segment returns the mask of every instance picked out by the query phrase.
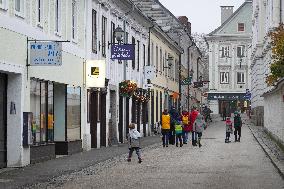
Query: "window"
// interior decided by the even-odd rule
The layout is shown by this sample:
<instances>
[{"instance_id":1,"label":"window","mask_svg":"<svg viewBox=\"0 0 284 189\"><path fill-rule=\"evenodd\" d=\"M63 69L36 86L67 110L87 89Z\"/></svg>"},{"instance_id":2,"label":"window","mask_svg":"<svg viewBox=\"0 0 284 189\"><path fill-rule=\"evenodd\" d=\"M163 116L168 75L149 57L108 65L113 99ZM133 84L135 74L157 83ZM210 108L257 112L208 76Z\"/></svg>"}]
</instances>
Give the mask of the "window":
<instances>
[{"instance_id":1,"label":"window","mask_svg":"<svg viewBox=\"0 0 284 189\"><path fill-rule=\"evenodd\" d=\"M18 16L23 17L24 15L24 4L25 0L15 0L15 14Z\"/></svg>"},{"instance_id":2,"label":"window","mask_svg":"<svg viewBox=\"0 0 284 189\"><path fill-rule=\"evenodd\" d=\"M144 43L143 46L143 65L146 66L146 48Z\"/></svg>"},{"instance_id":3,"label":"window","mask_svg":"<svg viewBox=\"0 0 284 189\"><path fill-rule=\"evenodd\" d=\"M240 84L244 84L245 82L244 73L242 72L238 72L237 75L237 83Z\"/></svg>"},{"instance_id":4,"label":"window","mask_svg":"<svg viewBox=\"0 0 284 189\"><path fill-rule=\"evenodd\" d=\"M220 83L223 84L229 84L229 72L221 72L220 75Z\"/></svg>"},{"instance_id":5,"label":"window","mask_svg":"<svg viewBox=\"0 0 284 189\"><path fill-rule=\"evenodd\" d=\"M67 111L66 109L67 116L67 140L70 141L78 140L82 137L80 136L81 132L81 91L80 87L75 87L67 85Z\"/></svg>"},{"instance_id":6,"label":"window","mask_svg":"<svg viewBox=\"0 0 284 189\"><path fill-rule=\"evenodd\" d=\"M158 72L159 64L159 58L158 53L159 55L158 46L156 46L156 72Z\"/></svg>"},{"instance_id":7,"label":"window","mask_svg":"<svg viewBox=\"0 0 284 189\"><path fill-rule=\"evenodd\" d=\"M154 45L152 41L151 48L151 64L150 65L154 66Z\"/></svg>"},{"instance_id":8,"label":"window","mask_svg":"<svg viewBox=\"0 0 284 189\"><path fill-rule=\"evenodd\" d=\"M107 18L103 16L102 17L102 56L105 57L106 57L106 36Z\"/></svg>"},{"instance_id":9,"label":"window","mask_svg":"<svg viewBox=\"0 0 284 189\"><path fill-rule=\"evenodd\" d=\"M132 69L135 69L135 57L132 61ZM135 41L136 41L134 37L132 37L132 44L135 45Z\"/></svg>"},{"instance_id":10,"label":"window","mask_svg":"<svg viewBox=\"0 0 284 189\"><path fill-rule=\"evenodd\" d=\"M44 11L43 4L43 0L37 0L37 6L38 4L37 11L37 19L38 25L42 26L43 18L43 9Z\"/></svg>"},{"instance_id":11,"label":"window","mask_svg":"<svg viewBox=\"0 0 284 189\"><path fill-rule=\"evenodd\" d=\"M0 9L2 9L6 10L7 8L6 4L6 0L0 0Z\"/></svg>"},{"instance_id":12,"label":"window","mask_svg":"<svg viewBox=\"0 0 284 189\"><path fill-rule=\"evenodd\" d=\"M137 40L137 71L139 71L140 63L140 42L141 41Z\"/></svg>"},{"instance_id":13,"label":"window","mask_svg":"<svg viewBox=\"0 0 284 189\"><path fill-rule=\"evenodd\" d=\"M220 55L221 58L228 57L230 56L230 50L229 46L223 46L222 48L221 46Z\"/></svg>"},{"instance_id":14,"label":"window","mask_svg":"<svg viewBox=\"0 0 284 189\"><path fill-rule=\"evenodd\" d=\"M77 2L76 0L72 0L72 16L71 14L72 18L72 39L76 41L77 39Z\"/></svg>"},{"instance_id":15,"label":"window","mask_svg":"<svg viewBox=\"0 0 284 189\"><path fill-rule=\"evenodd\" d=\"M56 34L60 34L61 32L61 0L56 0L55 3L55 30Z\"/></svg>"},{"instance_id":16,"label":"window","mask_svg":"<svg viewBox=\"0 0 284 189\"><path fill-rule=\"evenodd\" d=\"M163 55L161 47L160 49L160 73L162 73L163 67Z\"/></svg>"},{"instance_id":17,"label":"window","mask_svg":"<svg viewBox=\"0 0 284 189\"><path fill-rule=\"evenodd\" d=\"M92 51L93 53L97 53L97 13L93 8L92 13Z\"/></svg>"},{"instance_id":18,"label":"window","mask_svg":"<svg viewBox=\"0 0 284 189\"><path fill-rule=\"evenodd\" d=\"M241 32L245 31L245 27L244 23L238 23L238 31Z\"/></svg>"},{"instance_id":19,"label":"window","mask_svg":"<svg viewBox=\"0 0 284 189\"><path fill-rule=\"evenodd\" d=\"M115 43L115 36L114 32L115 28L115 23L111 22L111 31L110 35L111 43Z\"/></svg>"},{"instance_id":20,"label":"window","mask_svg":"<svg viewBox=\"0 0 284 189\"><path fill-rule=\"evenodd\" d=\"M244 51L245 47L243 44L242 46L238 46L237 49L237 57L242 58L240 57L244 57Z\"/></svg>"},{"instance_id":21,"label":"window","mask_svg":"<svg viewBox=\"0 0 284 189\"><path fill-rule=\"evenodd\" d=\"M30 109L33 114L31 131L33 144L44 143L49 142L53 142L54 138L54 123L53 96L53 83L51 82L43 81L35 79L31 79L30 88Z\"/></svg>"}]
</instances>

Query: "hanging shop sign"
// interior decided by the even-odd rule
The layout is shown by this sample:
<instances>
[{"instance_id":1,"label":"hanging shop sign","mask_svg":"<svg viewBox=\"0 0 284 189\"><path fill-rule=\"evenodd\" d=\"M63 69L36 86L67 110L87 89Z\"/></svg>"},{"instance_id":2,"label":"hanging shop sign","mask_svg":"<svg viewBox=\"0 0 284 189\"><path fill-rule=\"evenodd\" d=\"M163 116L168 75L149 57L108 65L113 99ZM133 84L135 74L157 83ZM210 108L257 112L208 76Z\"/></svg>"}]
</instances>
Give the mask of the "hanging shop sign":
<instances>
[{"instance_id":1,"label":"hanging shop sign","mask_svg":"<svg viewBox=\"0 0 284 189\"><path fill-rule=\"evenodd\" d=\"M181 85L191 85L191 82L192 78L190 77L188 78L184 78L186 79L181 80Z\"/></svg>"},{"instance_id":2,"label":"hanging shop sign","mask_svg":"<svg viewBox=\"0 0 284 189\"><path fill-rule=\"evenodd\" d=\"M124 60L134 60L135 58L135 45L133 44L124 44L122 45L112 45L111 48L111 59Z\"/></svg>"},{"instance_id":3,"label":"hanging shop sign","mask_svg":"<svg viewBox=\"0 0 284 189\"><path fill-rule=\"evenodd\" d=\"M150 79L150 80L154 78L155 76L155 67L153 66L144 66L144 73L145 79Z\"/></svg>"},{"instance_id":4,"label":"hanging shop sign","mask_svg":"<svg viewBox=\"0 0 284 189\"><path fill-rule=\"evenodd\" d=\"M197 82L194 82L194 88L204 87L203 86L203 82L201 81Z\"/></svg>"},{"instance_id":5,"label":"hanging shop sign","mask_svg":"<svg viewBox=\"0 0 284 189\"><path fill-rule=\"evenodd\" d=\"M105 60L89 60L87 61L86 62L86 86L89 88L104 88L105 86L105 82L106 72L105 67L106 63Z\"/></svg>"},{"instance_id":6,"label":"hanging shop sign","mask_svg":"<svg viewBox=\"0 0 284 189\"><path fill-rule=\"evenodd\" d=\"M206 99L211 100L245 100L246 98L245 99L246 94L244 93L208 93L208 98Z\"/></svg>"},{"instance_id":7,"label":"hanging shop sign","mask_svg":"<svg viewBox=\"0 0 284 189\"><path fill-rule=\"evenodd\" d=\"M62 43L58 42L51 41L49 42L32 42L29 44L30 56L30 65L33 66L61 66L62 64Z\"/></svg>"}]
</instances>

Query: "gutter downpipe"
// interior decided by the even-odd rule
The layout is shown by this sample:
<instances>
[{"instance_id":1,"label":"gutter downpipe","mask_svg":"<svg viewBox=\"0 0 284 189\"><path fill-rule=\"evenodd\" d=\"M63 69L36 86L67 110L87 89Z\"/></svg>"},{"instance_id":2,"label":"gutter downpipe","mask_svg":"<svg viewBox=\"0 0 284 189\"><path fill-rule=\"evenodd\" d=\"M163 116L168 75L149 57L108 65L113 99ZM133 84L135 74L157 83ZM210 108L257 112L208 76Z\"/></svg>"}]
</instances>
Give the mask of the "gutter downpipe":
<instances>
[{"instance_id":1,"label":"gutter downpipe","mask_svg":"<svg viewBox=\"0 0 284 189\"><path fill-rule=\"evenodd\" d=\"M194 47L194 43L190 43L192 44L188 47L188 77L190 77L190 49L193 45ZM188 92L187 90L188 94L188 113L190 110L189 95L190 89L190 85L186 85L188 86Z\"/></svg>"}]
</instances>

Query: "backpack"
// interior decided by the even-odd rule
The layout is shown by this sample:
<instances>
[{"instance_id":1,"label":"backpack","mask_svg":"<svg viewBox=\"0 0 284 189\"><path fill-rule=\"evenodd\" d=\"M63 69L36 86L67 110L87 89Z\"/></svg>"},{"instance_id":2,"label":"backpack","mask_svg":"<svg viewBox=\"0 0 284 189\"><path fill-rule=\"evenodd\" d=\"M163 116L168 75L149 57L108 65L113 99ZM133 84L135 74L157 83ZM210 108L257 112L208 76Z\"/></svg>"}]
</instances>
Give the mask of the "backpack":
<instances>
[{"instance_id":1,"label":"backpack","mask_svg":"<svg viewBox=\"0 0 284 189\"><path fill-rule=\"evenodd\" d=\"M182 123L185 125L189 124L189 117L187 116L182 115Z\"/></svg>"}]
</instances>

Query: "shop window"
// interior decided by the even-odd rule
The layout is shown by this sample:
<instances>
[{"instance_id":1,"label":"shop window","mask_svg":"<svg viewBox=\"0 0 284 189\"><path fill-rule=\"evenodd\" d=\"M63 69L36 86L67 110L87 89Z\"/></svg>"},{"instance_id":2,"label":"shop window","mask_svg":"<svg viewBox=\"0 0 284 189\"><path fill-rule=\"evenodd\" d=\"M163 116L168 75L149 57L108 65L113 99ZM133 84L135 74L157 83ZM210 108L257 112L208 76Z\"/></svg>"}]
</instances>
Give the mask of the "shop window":
<instances>
[{"instance_id":1,"label":"shop window","mask_svg":"<svg viewBox=\"0 0 284 189\"><path fill-rule=\"evenodd\" d=\"M53 109L53 84L50 82L33 79L31 79L30 88L30 109L33 114L32 125L31 130L32 136L32 140L34 144L50 142L53 142L54 138L54 134L53 130L54 126Z\"/></svg>"},{"instance_id":2,"label":"shop window","mask_svg":"<svg viewBox=\"0 0 284 189\"><path fill-rule=\"evenodd\" d=\"M67 139L68 141L72 141L81 139L81 95L81 91L80 87L67 86L67 111L66 109L67 117Z\"/></svg>"}]
</instances>

